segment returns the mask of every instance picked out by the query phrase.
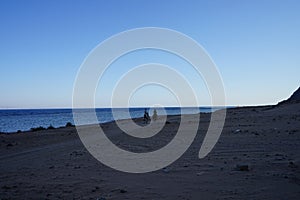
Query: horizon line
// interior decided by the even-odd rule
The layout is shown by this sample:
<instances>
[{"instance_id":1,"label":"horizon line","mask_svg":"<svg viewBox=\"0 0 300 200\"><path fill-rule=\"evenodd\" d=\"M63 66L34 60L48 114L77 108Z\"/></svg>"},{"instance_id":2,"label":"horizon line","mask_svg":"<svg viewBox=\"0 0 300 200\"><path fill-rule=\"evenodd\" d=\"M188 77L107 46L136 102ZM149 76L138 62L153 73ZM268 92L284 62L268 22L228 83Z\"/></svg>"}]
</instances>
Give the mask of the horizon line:
<instances>
[{"instance_id":1,"label":"horizon line","mask_svg":"<svg viewBox=\"0 0 300 200\"><path fill-rule=\"evenodd\" d=\"M164 106L160 107L154 106L140 106L122 107L82 107L78 108L66 107L43 107L25 108L1 108L0 106L0 110L41 110L45 109L43 110L49 109L47 110L64 109L71 109L69 110L76 109L115 109L134 108L198 108L203 108L222 107L251 107L268 106L277 105L278 103L274 104L257 104L239 105L216 105L214 106L210 105L192 106Z\"/></svg>"}]
</instances>

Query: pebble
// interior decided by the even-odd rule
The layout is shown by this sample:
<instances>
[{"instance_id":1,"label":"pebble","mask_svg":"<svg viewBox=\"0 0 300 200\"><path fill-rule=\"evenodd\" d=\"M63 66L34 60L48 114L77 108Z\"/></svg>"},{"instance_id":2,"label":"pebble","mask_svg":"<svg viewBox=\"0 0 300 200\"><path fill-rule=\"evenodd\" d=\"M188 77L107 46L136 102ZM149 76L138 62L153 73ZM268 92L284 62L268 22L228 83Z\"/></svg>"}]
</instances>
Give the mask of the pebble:
<instances>
[{"instance_id":1,"label":"pebble","mask_svg":"<svg viewBox=\"0 0 300 200\"><path fill-rule=\"evenodd\" d=\"M163 167L163 172L167 173L171 171L166 167L164 169Z\"/></svg>"},{"instance_id":2,"label":"pebble","mask_svg":"<svg viewBox=\"0 0 300 200\"><path fill-rule=\"evenodd\" d=\"M203 172L199 172L198 171L197 176L200 176L204 174L206 172L201 171Z\"/></svg>"},{"instance_id":3,"label":"pebble","mask_svg":"<svg viewBox=\"0 0 300 200\"><path fill-rule=\"evenodd\" d=\"M238 165L240 164L236 165L236 170L241 171L249 171L249 166L244 164L240 165Z\"/></svg>"},{"instance_id":4,"label":"pebble","mask_svg":"<svg viewBox=\"0 0 300 200\"><path fill-rule=\"evenodd\" d=\"M120 189L120 193L127 193L127 190L123 189Z\"/></svg>"}]
</instances>

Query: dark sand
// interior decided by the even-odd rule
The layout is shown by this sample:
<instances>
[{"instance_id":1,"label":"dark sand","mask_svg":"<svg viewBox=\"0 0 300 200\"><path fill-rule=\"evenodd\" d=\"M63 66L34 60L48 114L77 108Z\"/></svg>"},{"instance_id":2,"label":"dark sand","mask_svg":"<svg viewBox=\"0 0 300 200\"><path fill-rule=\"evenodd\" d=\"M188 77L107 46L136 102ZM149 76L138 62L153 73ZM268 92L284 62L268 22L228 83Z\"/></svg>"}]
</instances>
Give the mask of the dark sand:
<instances>
[{"instance_id":1,"label":"dark sand","mask_svg":"<svg viewBox=\"0 0 300 200\"><path fill-rule=\"evenodd\" d=\"M300 103L288 103L277 106L238 108L228 110L225 126L220 139L210 154L202 160L198 159L198 152L203 140L211 114L202 114L198 134L192 145L182 157L165 169L145 174L132 174L120 172L105 166L92 157L83 146L74 127L7 135L0 135L0 199L140 199L277 199L300 199ZM146 140L140 142L123 134L113 122L102 125L105 131L116 144L123 148L141 152L161 147L171 140L176 132L180 118L176 116L171 116L162 132L154 141ZM237 165L246 165L238 169Z\"/></svg>"}]
</instances>

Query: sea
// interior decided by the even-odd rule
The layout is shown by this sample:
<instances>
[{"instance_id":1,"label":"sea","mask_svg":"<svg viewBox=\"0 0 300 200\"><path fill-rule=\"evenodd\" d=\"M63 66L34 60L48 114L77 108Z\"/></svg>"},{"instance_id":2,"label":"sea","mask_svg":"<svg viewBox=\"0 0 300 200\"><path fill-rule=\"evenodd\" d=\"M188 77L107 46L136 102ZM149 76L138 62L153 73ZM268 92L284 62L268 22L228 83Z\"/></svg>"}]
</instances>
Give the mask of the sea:
<instances>
[{"instance_id":1,"label":"sea","mask_svg":"<svg viewBox=\"0 0 300 200\"><path fill-rule=\"evenodd\" d=\"M56 128L64 126L69 122L74 124L73 113L72 109L4 109L0 111L0 133L11 133L19 131L27 131L33 128L40 127L48 128L50 125ZM111 108L97 108L95 109L78 109L74 110L76 112L80 112L83 119L80 119L81 125L110 122L111 121L129 118L129 114L131 118L136 118L143 117L145 108L113 108L114 115ZM156 108L158 115L170 115L191 114L195 114L201 112L206 113L213 112L222 108L223 107L183 107L185 108L177 107L168 107L164 108ZM90 112L96 112L97 119L92 118L88 117ZM154 108L146 108L150 115L150 117L153 113Z\"/></svg>"}]
</instances>

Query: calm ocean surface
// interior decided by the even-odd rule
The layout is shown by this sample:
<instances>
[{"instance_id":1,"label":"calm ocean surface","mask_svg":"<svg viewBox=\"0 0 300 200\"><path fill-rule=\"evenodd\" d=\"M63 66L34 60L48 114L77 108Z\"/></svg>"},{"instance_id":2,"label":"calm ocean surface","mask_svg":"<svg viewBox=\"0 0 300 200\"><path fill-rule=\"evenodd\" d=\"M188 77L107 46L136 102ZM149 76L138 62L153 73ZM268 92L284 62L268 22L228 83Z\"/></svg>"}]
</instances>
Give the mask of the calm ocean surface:
<instances>
[{"instance_id":1,"label":"calm ocean surface","mask_svg":"<svg viewBox=\"0 0 300 200\"><path fill-rule=\"evenodd\" d=\"M46 128L50 126L56 127L65 126L68 121L74 124L72 109L26 109L12 110L9 109L5 110L0 110L0 132L15 132L19 130L24 131L30 130L32 128L41 126ZM114 109L115 117L114 119L113 117L111 108L96 108L96 114L99 121L96 121L84 116L89 116L88 114L93 110L89 109L79 109L76 111L82 113L83 119L79 120L84 124L102 123L120 119L126 119L128 108L120 108ZM198 107L188 108L168 107L164 109L157 109L158 115L166 114L170 115L187 114L193 114L201 112L212 112L221 108ZM145 108L129 108L129 112L132 118L143 117L144 111ZM152 115L153 114L153 110L149 108L149 114Z\"/></svg>"}]
</instances>

